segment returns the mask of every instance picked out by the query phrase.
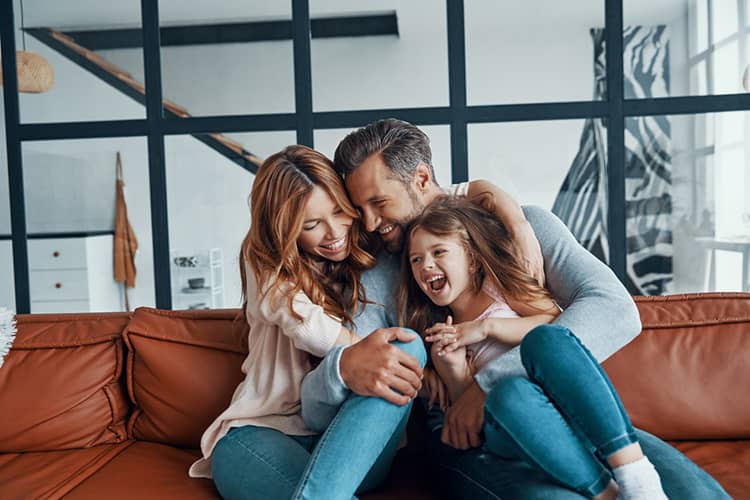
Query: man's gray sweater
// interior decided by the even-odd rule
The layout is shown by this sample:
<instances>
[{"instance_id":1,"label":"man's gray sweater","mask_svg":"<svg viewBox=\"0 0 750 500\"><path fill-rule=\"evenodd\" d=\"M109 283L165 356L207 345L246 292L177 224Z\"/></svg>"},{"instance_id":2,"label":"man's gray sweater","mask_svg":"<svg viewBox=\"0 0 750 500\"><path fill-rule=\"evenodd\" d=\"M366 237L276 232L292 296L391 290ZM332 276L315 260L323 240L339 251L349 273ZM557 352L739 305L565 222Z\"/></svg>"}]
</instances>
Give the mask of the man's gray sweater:
<instances>
[{"instance_id":1,"label":"man's gray sweater","mask_svg":"<svg viewBox=\"0 0 750 500\"><path fill-rule=\"evenodd\" d=\"M569 328L587 347L598 361L603 361L628 343L640 333L641 327L639 315L631 296L609 268L580 245L564 224L553 213L539 207L527 206L523 210L539 241L544 259L546 287L563 311L553 322ZM310 430L322 431L326 428L349 393L340 375L339 364L344 346L340 346L329 353L317 368L308 374L302 383L302 415ZM377 328L395 325L396 306L394 302L398 285L399 259L393 256L381 256L376 267L363 274L362 281L369 299L376 301L380 305L368 305L362 313L355 318L355 331L363 337ZM502 378L510 376L527 376L520 357L520 349L516 347L485 366L474 378L486 393Z\"/></svg>"}]
</instances>

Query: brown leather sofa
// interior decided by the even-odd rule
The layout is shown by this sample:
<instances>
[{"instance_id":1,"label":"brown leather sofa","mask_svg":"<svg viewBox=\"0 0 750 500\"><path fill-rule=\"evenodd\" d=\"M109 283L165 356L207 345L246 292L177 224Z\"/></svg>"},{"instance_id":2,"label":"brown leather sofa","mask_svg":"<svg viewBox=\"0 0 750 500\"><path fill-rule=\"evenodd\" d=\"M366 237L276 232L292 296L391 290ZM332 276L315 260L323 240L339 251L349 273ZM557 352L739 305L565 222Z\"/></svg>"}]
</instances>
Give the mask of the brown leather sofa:
<instances>
[{"instance_id":1,"label":"brown leather sofa","mask_svg":"<svg viewBox=\"0 0 750 500\"><path fill-rule=\"evenodd\" d=\"M196 457L202 431L228 402L241 376L240 367L248 345L243 326L233 323L237 310L178 312L142 308L131 314L19 315L17 339L0 373L0 499L56 498L217 498L212 482L187 477L188 466ZM645 332L604 364L636 425L673 443L713 476L736 498L750 498L750 294L702 294L637 299ZM427 477L409 480L401 471L410 451L403 451L386 485L366 498L435 498Z\"/></svg>"}]
</instances>

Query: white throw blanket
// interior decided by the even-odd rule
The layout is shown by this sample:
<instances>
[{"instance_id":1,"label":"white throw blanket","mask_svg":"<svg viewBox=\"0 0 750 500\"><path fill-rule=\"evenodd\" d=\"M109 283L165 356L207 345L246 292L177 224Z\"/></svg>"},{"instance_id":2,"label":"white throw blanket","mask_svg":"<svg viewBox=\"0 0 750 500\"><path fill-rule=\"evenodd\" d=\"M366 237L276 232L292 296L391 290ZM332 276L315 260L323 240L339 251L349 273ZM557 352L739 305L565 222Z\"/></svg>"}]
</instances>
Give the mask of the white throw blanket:
<instances>
[{"instance_id":1,"label":"white throw blanket","mask_svg":"<svg viewBox=\"0 0 750 500\"><path fill-rule=\"evenodd\" d=\"M4 358L10 350L16 335L16 327L13 312L4 307L0 307L0 367L2 367L4 360Z\"/></svg>"}]
</instances>

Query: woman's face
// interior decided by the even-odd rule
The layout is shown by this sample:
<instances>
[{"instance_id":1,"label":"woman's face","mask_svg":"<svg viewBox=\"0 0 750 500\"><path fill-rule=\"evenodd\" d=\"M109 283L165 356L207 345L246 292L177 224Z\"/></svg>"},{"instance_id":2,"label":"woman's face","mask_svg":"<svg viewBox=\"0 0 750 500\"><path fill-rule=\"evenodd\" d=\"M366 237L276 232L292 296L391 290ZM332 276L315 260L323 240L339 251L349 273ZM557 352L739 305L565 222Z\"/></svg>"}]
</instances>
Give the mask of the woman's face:
<instances>
[{"instance_id":1,"label":"woman's face","mask_svg":"<svg viewBox=\"0 0 750 500\"><path fill-rule=\"evenodd\" d=\"M433 234L422 229L417 229L411 236L409 243L409 260L413 277L423 292L436 305L449 307L464 296L472 294L472 279L471 259L465 247L457 237L444 237Z\"/></svg>"},{"instance_id":2,"label":"woman's face","mask_svg":"<svg viewBox=\"0 0 750 500\"><path fill-rule=\"evenodd\" d=\"M314 186L305 206L302 229L297 241L302 251L314 256L318 256L331 261L340 262L349 256L351 246L350 237L353 218L345 214L332 198L322 189L318 186Z\"/></svg>"}]
</instances>

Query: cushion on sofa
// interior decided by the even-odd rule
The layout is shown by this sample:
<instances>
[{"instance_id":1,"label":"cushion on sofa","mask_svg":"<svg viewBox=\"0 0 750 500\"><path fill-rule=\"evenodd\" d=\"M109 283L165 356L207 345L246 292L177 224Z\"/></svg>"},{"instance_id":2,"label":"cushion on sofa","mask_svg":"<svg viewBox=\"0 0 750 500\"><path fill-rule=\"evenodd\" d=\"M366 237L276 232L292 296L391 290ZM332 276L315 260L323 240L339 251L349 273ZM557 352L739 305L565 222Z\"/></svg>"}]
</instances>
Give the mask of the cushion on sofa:
<instances>
[{"instance_id":1,"label":"cushion on sofa","mask_svg":"<svg viewBox=\"0 0 750 500\"><path fill-rule=\"evenodd\" d=\"M247 354L247 328L239 321L235 322L238 310L188 311L166 311L147 308L138 308L123 335L128 348L127 371L128 391L135 406L128 425L129 434L137 439L157 442L190 448L199 448L200 437L209 424L228 406L235 388L244 377L241 371L241 364Z\"/></svg>"},{"instance_id":2,"label":"cushion on sofa","mask_svg":"<svg viewBox=\"0 0 750 500\"><path fill-rule=\"evenodd\" d=\"M654 297L638 297L636 301L643 324L643 333L627 346L607 360L604 364L634 424L665 439L676 440L721 439L750 439L750 372L747 368L750 364L750 294L713 293L709 294Z\"/></svg>"},{"instance_id":3,"label":"cushion on sofa","mask_svg":"<svg viewBox=\"0 0 750 500\"><path fill-rule=\"evenodd\" d=\"M211 480L190 478L187 473L190 464L198 458L199 453L156 443L144 442L135 442L66 495L66 500L101 498L105 497L109 500L152 499L219 499L218 493Z\"/></svg>"},{"instance_id":4,"label":"cushion on sofa","mask_svg":"<svg viewBox=\"0 0 750 500\"><path fill-rule=\"evenodd\" d=\"M118 443L127 439L125 424L129 408L122 381L123 349L121 333L130 318L127 313L106 314L42 315L18 315L17 320L18 333L13 347L0 370L0 406L3 416L0 420L0 452L27 452L85 448L108 443Z\"/></svg>"},{"instance_id":5,"label":"cushion on sofa","mask_svg":"<svg viewBox=\"0 0 750 500\"><path fill-rule=\"evenodd\" d=\"M127 441L118 444L102 445L84 449L43 452L34 452L19 454L12 453L0 454L0 496L4 499L39 499L60 498L95 473L118 454L133 443L133 441ZM93 498L108 496L108 492L101 492Z\"/></svg>"},{"instance_id":6,"label":"cushion on sofa","mask_svg":"<svg viewBox=\"0 0 750 500\"><path fill-rule=\"evenodd\" d=\"M697 441L670 443L673 445L708 473L721 484L732 498L740 499L747 498L750 490L750 440L739 441Z\"/></svg>"}]
</instances>

